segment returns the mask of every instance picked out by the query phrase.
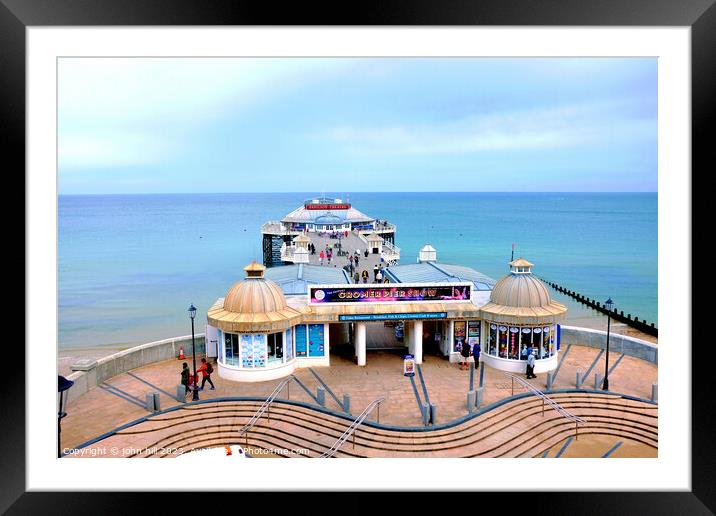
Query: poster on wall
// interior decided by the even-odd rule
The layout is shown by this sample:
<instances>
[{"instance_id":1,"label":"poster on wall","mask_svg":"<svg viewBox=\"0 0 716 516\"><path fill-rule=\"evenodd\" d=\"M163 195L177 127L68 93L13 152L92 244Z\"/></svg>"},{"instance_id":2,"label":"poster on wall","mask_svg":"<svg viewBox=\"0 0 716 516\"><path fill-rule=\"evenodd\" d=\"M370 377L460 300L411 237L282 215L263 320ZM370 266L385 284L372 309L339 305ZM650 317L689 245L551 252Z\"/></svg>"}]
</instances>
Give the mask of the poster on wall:
<instances>
[{"instance_id":1,"label":"poster on wall","mask_svg":"<svg viewBox=\"0 0 716 516\"><path fill-rule=\"evenodd\" d=\"M471 347L475 345L475 344L479 344L480 336L480 321L468 321L468 342Z\"/></svg>"},{"instance_id":2,"label":"poster on wall","mask_svg":"<svg viewBox=\"0 0 716 516\"><path fill-rule=\"evenodd\" d=\"M266 348L264 336L263 334L253 334L253 347L254 363L254 367L266 367Z\"/></svg>"},{"instance_id":3,"label":"poster on wall","mask_svg":"<svg viewBox=\"0 0 716 516\"><path fill-rule=\"evenodd\" d=\"M295 345L296 357L307 357L307 338L306 325L299 325L295 327Z\"/></svg>"},{"instance_id":4,"label":"poster on wall","mask_svg":"<svg viewBox=\"0 0 716 516\"><path fill-rule=\"evenodd\" d=\"M285 333L285 343L284 348L287 361L293 359L293 349L292 330L288 328Z\"/></svg>"},{"instance_id":5,"label":"poster on wall","mask_svg":"<svg viewBox=\"0 0 716 516\"><path fill-rule=\"evenodd\" d=\"M241 334L240 346L241 366L249 368L253 367L253 346L251 338L251 335L247 335Z\"/></svg>"},{"instance_id":6,"label":"poster on wall","mask_svg":"<svg viewBox=\"0 0 716 516\"><path fill-rule=\"evenodd\" d=\"M466 321L455 321L454 326L454 351L460 352L462 348L462 345L465 340L466 336Z\"/></svg>"},{"instance_id":7,"label":"poster on wall","mask_svg":"<svg viewBox=\"0 0 716 516\"><path fill-rule=\"evenodd\" d=\"M311 324L309 327L309 357L320 356L324 356L324 324Z\"/></svg>"}]
</instances>

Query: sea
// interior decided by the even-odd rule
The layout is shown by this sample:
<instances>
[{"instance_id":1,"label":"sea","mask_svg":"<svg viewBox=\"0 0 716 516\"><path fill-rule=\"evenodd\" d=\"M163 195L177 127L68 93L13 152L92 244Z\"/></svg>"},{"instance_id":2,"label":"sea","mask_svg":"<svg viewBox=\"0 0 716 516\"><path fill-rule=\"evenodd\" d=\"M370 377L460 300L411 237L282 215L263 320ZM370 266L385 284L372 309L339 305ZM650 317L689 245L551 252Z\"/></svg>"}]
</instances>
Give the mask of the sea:
<instances>
[{"instance_id":1,"label":"sea","mask_svg":"<svg viewBox=\"0 0 716 516\"><path fill-rule=\"evenodd\" d=\"M204 332L205 311L235 283L244 277L243 267L253 260L262 261L261 225L268 220L278 220L317 193L287 193L149 194L137 195L59 195L58 207L59 347L65 349L108 346L121 348L192 332L187 309L192 302L198 309L196 332ZM658 193L378 193L332 193L370 216L397 224L396 244L401 250L401 263L415 263L420 248L427 242L436 248L439 262L469 266L497 280L507 274L514 243L514 258L522 256L534 264L533 274L596 300L613 299L616 308L658 326L657 243ZM550 289L554 298L569 307L564 323L600 328L606 325L602 315Z\"/></svg>"}]
</instances>

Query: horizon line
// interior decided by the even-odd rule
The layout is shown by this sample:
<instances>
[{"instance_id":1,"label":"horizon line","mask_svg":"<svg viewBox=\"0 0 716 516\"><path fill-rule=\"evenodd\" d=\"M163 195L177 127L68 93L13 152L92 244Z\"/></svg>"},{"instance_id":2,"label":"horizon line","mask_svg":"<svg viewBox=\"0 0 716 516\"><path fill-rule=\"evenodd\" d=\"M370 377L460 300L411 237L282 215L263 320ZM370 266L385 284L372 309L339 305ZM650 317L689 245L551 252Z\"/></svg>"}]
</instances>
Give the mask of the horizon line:
<instances>
[{"instance_id":1,"label":"horizon line","mask_svg":"<svg viewBox=\"0 0 716 516\"><path fill-rule=\"evenodd\" d=\"M360 191L352 191L343 195L359 194L363 193L380 194L427 193L425 194L452 193L465 194L474 193L497 194L611 194L658 193L658 190L608 191L496 191L390 191L380 191L362 190ZM329 195L326 193L318 194L310 192L294 191L257 191L193 192L180 191L176 192L130 192L108 193L101 192L83 193L57 193L58 196L76 195L80 196L103 195L109 196L132 195L213 195L236 194L292 194Z\"/></svg>"}]
</instances>

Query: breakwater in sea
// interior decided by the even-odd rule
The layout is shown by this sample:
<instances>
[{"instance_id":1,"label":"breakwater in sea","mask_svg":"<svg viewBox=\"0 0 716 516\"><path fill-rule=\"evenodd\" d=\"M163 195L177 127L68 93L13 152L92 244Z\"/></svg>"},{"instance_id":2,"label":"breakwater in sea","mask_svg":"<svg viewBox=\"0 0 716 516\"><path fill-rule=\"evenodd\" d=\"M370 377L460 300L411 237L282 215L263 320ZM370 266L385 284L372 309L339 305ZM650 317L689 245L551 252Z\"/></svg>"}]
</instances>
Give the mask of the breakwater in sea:
<instances>
[{"instance_id":1,"label":"breakwater in sea","mask_svg":"<svg viewBox=\"0 0 716 516\"><path fill-rule=\"evenodd\" d=\"M641 319L636 316L632 317L631 313L624 314L623 310L618 310L612 309L610 312L603 303L590 298L572 290L568 289L553 282L540 278L544 282L559 292L570 297L579 302L593 309L611 317L613 319L624 323L651 336L658 337L658 329L654 323L648 323L645 319Z\"/></svg>"}]
</instances>

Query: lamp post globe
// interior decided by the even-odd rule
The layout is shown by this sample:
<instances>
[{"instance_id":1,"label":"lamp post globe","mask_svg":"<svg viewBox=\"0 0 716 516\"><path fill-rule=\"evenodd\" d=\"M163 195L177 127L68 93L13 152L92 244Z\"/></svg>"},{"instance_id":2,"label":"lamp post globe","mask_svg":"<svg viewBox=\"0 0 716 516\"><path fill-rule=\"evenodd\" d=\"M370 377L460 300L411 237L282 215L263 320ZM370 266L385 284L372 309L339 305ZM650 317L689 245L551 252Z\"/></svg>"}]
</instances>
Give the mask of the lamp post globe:
<instances>
[{"instance_id":1,"label":"lamp post globe","mask_svg":"<svg viewBox=\"0 0 716 516\"><path fill-rule=\"evenodd\" d=\"M613 309L614 303L610 296L607 301L605 301L604 305L607 310L608 322L607 329L606 348L606 352L605 373L602 388L603 390L608 391L609 389L609 382L608 378L609 366L609 357L610 329L610 324L611 314Z\"/></svg>"},{"instance_id":2,"label":"lamp post globe","mask_svg":"<svg viewBox=\"0 0 716 516\"><path fill-rule=\"evenodd\" d=\"M194 325L194 321L196 313L196 306L195 308L192 302L188 310L190 317L191 321L192 339L193 371L194 381L194 385L192 391L192 401L199 401L198 388L198 383L196 363L195 336Z\"/></svg>"}]
</instances>

